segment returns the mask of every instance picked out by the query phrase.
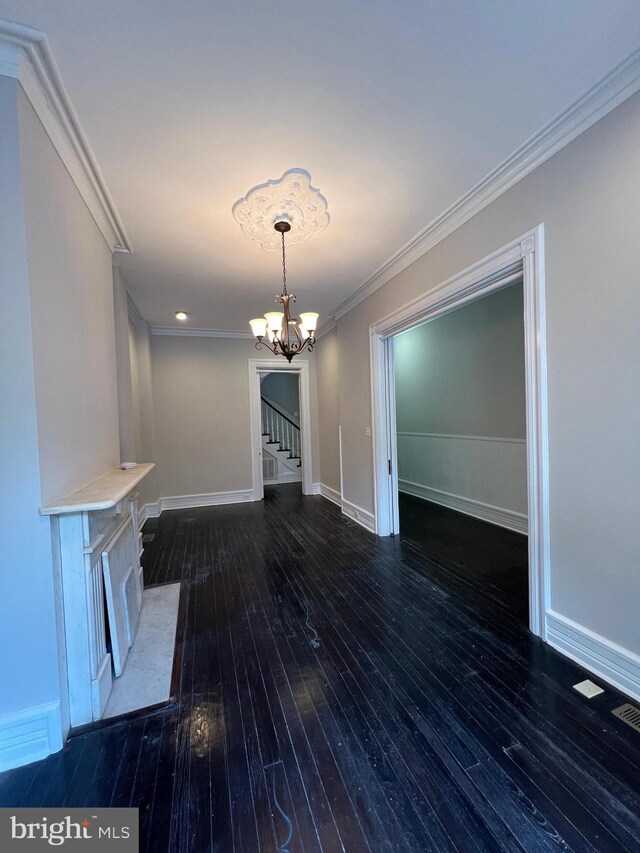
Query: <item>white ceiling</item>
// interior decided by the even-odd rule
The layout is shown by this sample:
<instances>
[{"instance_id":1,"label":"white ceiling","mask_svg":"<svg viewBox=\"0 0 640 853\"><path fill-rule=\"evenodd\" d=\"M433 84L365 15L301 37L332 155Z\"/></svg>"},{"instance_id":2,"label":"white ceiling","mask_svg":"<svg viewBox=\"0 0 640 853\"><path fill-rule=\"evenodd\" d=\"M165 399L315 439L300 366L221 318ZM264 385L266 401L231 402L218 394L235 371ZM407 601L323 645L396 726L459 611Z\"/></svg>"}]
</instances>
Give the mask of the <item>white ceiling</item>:
<instances>
[{"instance_id":1,"label":"white ceiling","mask_svg":"<svg viewBox=\"0 0 640 853\"><path fill-rule=\"evenodd\" d=\"M268 310L280 284L279 258L245 236L231 214L232 204L252 187L295 167L305 168L328 201L331 223L323 233L287 252L288 278L301 310L316 310L326 316L402 245L564 107L589 88L640 44L640 3L636 0L309 0L223 2L203 0L0 0L0 17L28 24L45 32L74 105L130 236L134 254L120 257L122 272L143 315L155 325L178 325L172 314L180 307L190 312L190 325L202 328L247 329L247 320Z\"/></svg>"}]
</instances>

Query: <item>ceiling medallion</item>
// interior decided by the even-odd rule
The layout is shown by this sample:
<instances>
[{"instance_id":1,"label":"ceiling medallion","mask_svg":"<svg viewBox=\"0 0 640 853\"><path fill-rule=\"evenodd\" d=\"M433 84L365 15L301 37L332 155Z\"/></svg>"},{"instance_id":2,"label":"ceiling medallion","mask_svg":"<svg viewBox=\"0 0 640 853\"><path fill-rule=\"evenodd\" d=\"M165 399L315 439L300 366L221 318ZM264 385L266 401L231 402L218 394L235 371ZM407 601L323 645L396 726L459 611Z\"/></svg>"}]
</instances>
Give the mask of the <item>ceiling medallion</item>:
<instances>
[{"instance_id":1,"label":"ceiling medallion","mask_svg":"<svg viewBox=\"0 0 640 853\"><path fill-rule=\"evenodd\" d=\"M284 356L288 362L306 349L311 351L316 341L315 334L319 314L312 312L301 313L299 319L291 315L291 307L297 297L287 291L285 233L295 242L303 242L326 228L329 222L326 199L312 186L309 173L301 169L291 169L284 173L279 181L270 181L253 189L233 206L232 212L246 234L259 241L266 250L271 251L281 248L283 285L281 294L275 297L276 303L280 303L281 311L266 312L264 316L250 320L250 326L256 338L256 350L266 346L273 354Z\"/></svg>"},{"instance_id":2,"label":"ceiling medallion","mask_svg":"<svg viewBox=\"0 0 640 853\"><path fill-rule=\"evenodd\" d=\"M278 251L281 247L280 233L273 228L277 222L287 222L290 226L288 243L300 243L323 231L329 223L326 200L319 191L311 186L311 176L306 170L295 168L285 172L280 179L268 181L251 189L245 196L237 201L232 208L232 213L246 235L257 241L268 251Z\"/></svg>"}]
</instances>

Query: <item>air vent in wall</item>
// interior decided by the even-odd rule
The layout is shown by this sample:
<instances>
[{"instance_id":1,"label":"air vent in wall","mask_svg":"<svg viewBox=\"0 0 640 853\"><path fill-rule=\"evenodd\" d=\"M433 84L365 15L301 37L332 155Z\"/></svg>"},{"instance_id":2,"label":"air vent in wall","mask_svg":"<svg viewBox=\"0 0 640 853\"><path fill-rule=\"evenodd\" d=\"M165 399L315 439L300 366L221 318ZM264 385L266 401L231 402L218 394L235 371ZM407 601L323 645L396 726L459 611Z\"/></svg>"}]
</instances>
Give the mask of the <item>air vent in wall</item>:
<instances>
[{"instance_id":1,"label":"air vent in wall","mask_svg":"<svg viewBox=\"0 0 640 853\"><path fill-rule=\"evenodd\" d=\"M277 462L274 458L266 455L263 459L263 477L266 479L273 479L277 477Z\"/></svg>"}]
</instances>

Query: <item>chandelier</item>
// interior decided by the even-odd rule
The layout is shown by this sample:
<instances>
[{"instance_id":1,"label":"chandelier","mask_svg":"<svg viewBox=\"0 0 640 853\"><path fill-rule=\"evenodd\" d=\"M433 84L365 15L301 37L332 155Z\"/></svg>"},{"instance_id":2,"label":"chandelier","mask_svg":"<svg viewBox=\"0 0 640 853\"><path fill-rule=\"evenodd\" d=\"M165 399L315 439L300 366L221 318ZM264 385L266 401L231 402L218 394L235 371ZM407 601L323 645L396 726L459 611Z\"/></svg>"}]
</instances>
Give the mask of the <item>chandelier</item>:
<instances>
[{"instance_id":1,"label":"chandelier","mask_svg":"<svg viewBox=\"0 0 640 853\"><path fill-rule=\"evenodd\" d=\"M283 311L266 312L263 318L256 318L249 321L253 333L257 339L255 346L257 350L265 346L276 355L283 355L290 364L293 358L307 348L311 352L316 341L315 336L318 314L314 312L302 312L299 320L291 316L290 303L296 301L296 296L287 292L286 269L285 234L291 230L291 224L285 220L277 220L273 227L281 236L283 285L282 294L275 296L275 302L281 303Z\"/></svg>"}]
</instances>

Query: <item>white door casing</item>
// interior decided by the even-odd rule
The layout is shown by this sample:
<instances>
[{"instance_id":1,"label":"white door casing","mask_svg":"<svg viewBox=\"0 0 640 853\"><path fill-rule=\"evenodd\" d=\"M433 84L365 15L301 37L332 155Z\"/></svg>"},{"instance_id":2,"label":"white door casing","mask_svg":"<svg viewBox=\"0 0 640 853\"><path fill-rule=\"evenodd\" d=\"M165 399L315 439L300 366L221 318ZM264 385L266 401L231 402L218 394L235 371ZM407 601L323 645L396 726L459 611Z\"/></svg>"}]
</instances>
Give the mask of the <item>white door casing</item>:
<instances>
[{"instance_id":1,"label":"white door casing","mask_svg":"<svg viewBox=\"0 0 640 853\"><path fill-rule=\"evenodd\" d=\"M545 303L544 284L544 228L542 224L419 297L402 306L370 326L370 342L373 445L375 530L378 535L385 536L398 532L398 483L396 449L395 381L393 371L393 336L414 326L442 315L502 288L522 278L524 299L528 505L529 527L529 607L531 631L545 639L545 615L549 601L549 498Z\"/></svg>"},{"instance_id":2,"label":"white door casing","mask_svg":"<svg viewBox=\"0 0 640 853\"><path fill-rule=\"evenodd\" d=\"M313 494L312 477L311 416L310 397L309 365L307 360L289 363L283 357L279 360L249 359L250 429L252 456L252 476L254 501L262 500L264 495L262 469L262 437L260 399L261 401L260 382L261 374L276 372L291 373L297 375L299 379L300 420L302 490L303 494L309 495Z\"/></svg>"}]
</instances>

